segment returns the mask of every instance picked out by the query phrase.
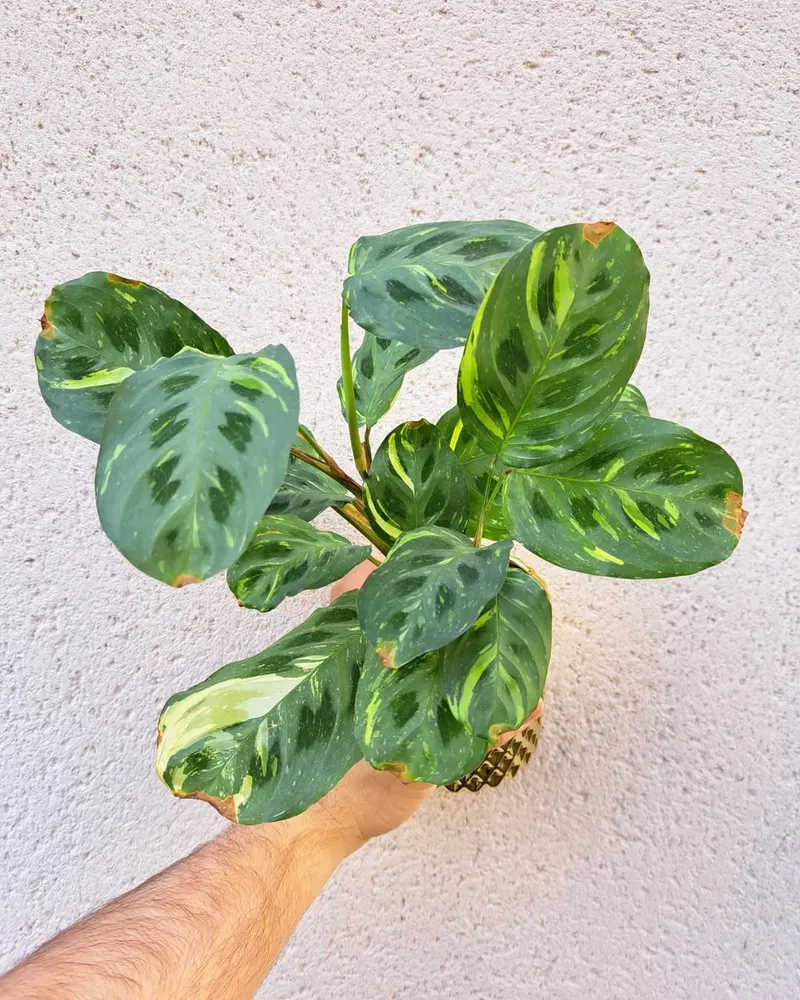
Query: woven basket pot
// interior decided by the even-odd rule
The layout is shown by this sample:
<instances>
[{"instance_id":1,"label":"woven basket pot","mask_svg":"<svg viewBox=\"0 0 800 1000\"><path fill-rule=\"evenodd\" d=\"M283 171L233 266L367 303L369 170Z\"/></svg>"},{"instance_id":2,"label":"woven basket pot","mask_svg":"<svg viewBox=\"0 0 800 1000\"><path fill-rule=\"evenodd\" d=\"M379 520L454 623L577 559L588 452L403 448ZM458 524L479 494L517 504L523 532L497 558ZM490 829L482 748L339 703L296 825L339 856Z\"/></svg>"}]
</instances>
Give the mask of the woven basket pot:
<instances>
[{"instance_id":1,"label":"woven basket pot","mask_svg":"<svg viewBox=\"0 0 800 1000\"><path fill-rule=\"evenodd\" d=\"M528 724L511 740L503 746L495 746L490 749L481 764L467 775L445 786L450 792L457 792L465 789L476 793L486 786L495 787L506 777L513 777L522 765L528 762L538 746L542 722L541 717Z\"/></svg>"}]
</instances>

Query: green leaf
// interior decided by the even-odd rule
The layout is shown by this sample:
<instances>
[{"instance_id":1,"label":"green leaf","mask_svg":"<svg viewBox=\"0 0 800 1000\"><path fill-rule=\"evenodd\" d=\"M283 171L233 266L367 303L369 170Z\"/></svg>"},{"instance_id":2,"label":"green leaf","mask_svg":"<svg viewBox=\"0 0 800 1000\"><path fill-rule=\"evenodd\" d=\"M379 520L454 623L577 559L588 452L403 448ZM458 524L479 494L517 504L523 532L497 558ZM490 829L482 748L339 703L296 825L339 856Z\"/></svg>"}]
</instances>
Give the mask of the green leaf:
<instances>
[{"instance_id":1,"label":"green leaf","mask_svg":"<svg viewBox=\"0 0 800 1000\"><path fill-rule=\"evenodd\" d=\"M464 425L457 407L453 407L439 418L437 424L456 457L467 483L469 515L464 533L474 536L485 496L490 496L502 477L502 467L498 470L493 461L494 456L486 453ZM489 539L501 539L509 536L502 500L498 497L491 505L485 519L483 536ZM486 482L490 477L491 483Z\"/></svg>"},{"instance_id":2,"label":"green leaf","mask_svg":"<svg viewBox=\"0 0 800 1000\"><path fill-rule=\"evenodd\" d=\"M393 771L406 781L419 781L444 785L468 773L480 764L488 749L488 742L470 734L451 712L439 678L440 650L430 652L397 670L386 669L374 651L368 649L356 695L356 734L365 758L374 767Z\"/></svg>"},{"instance_id":3,"label":"green leaf","mask_svg":"<svg viewBox=\"0 0 800 1000\"><path fill-rule=\"evenodd\" d=\"M539 579L519 567L511 566L502 588L487 604L472 627L443 650L441 680L454 716L473 733L495 743L502 733L519 728L533 711L542 695L550 656L552 617L550 602L545 588Z\"/></svg>"},{"instance_id":4,"label":"green leaf","mask_svg":"<svg viewBox=\"0 0 800 1000\"><path fill-rule=\"evenodd\" d=\"M504 487L507 515L514 538L540 557L565 568L598 575L625 577L662 577L692 574L726 559L736 546L743 522L741 474L733 460L722 448L675 424L633 412L616 412L583 448L570 457L537 469L510 474Z\"/></svg>"},{"instance_id":5,"label":"green leaf","mask_svg":"<svg viewBox=\"0 0 800 1000\"><path fill-rule=\"evenodd\" d=\"M46 302L35 353L40 390L55 419L69 429L95 442L100 442L108 406L118 386L135 371L143 370L162 358L173 356L187 345L209 354L230 356L233 352L227 341L185 306L152 286L104 272L92 272L54 288Z\"/></svg>"},{"instance_id":6,"label":"green leaf","mask_svg":"<svg viewBox=\"0 0 800 1000\"><path fill-rule=\"evenodd\" d=\"M269 507L267 513L272 514L294 514L306 521L310 521L329 507L353 500L346 488L319 470L297 458L291 457L284 479Z\"/></svg>"},{"instance_id":7,"label":"green leaf","mask_svg":"<svg viewBox=\"0 0 800 1000\"><path fill-rule=\"evenodd\" d=\"M510 259L495 280L475 319L459 371L459 408L466 427L474 434L484 451L498 454L505 465L516 468L537 467L567 455L591 436L619 398L639 358L645 338L649 276L638 248L629 236L611 223L598 223L592 226L572 225L551 230Z\"/></svg>"},{"instance_id":8,"label":"green leaf","mask_svg":"<svg viewBox=\"0 0 800 1000\"><path fill-rule=\"evenodd\" d=\"M365 425L370 429L389 411L401 389L405 375L431 358L437 351L407 344L400 341L377 337L371 333L365 332L362 343L352 356L356 409L359 426ZM337 385L343 414L346 420L347 414L341 377Z\"/></svg>"},{"instance_id":9,"label":"green leaf","mask_svg":"<svg viewBox=\"0 0 800 1000\"><path fill-rule=\"evenodd\" d=\"M461 530L466 526L468 513L467 481L455 457L436 426L422 420L403 423L394 429L382 443L375 456L364 487L364 507L369 521L380 535L392 544L404 531L430 524Z\"/></svg>"},{"instance_id":10,"label":"green leaf","mask_svg":"<svg viewBox=\"0 0 800 1000\"><path fill-rule=\"evenodd\" d=\"M649 410L646 401L640 390L631 384L628 384L615 404L612 412L630 411L644 415L649 415Z\"/></svg>"},{"instance_id":11,"label":"green leaf","mask_svg":"<svg viewBox=\"0 0 800 1000\"><path fill-rule=\"evenodd\" d=\"M161 714L156 768L160 778L176 796L205 799L232 821L248 825L293 817L324 796L362 756L354 734L353 703L365 646L355 609L355 592L350 591L325 608L314 612L306 621L259 654L223 667L203 682L169 699Z\"/></svg>"},{"instance_id":12,"label":"green leaf","mask_svg":"<svg viewBox=\"0 0 800 1000\"><path fill-rule=\"evenodd\" d=\"M368 577L360 592L358 603L359 618L368 640L387 667L398 667L453 640L470 626L484 605L501 587L507 570L511 541L503 541L478 549L474 548L470 540L454 531L435 525L412 530L401 536L390 551L384 563Z\"/></svg>"},{"instance_id":13,"label":"green leaf","mask_svg":"<svg viewBox=\"0 0 800 1000\"><path fill-rule=\"evenodd\" d=\"M264 515L243 553L227 572L228 587L244 606L264 612L274 609L284 598L309 590L321 588L339 579L371 554L371 545L353 545L345 538L332 532L320 530L293 515Z\"/></svg>"},{"instance_id":14,"label":"green leaf","mask_svg":"<svg viewBox=\"0 0 800 1000\"><path fill-rule=\"evenodd\" d=\"M539 235L539 231L522 223L502 220L483 222L447 222L411 226L373 237L362 237L351 248L349 266L350 276L345 280L343 294L351 316L365 330L379 337L435 350L458 347L465 343L474 316L492 280L508 258Z\"/></svg>"},{"instance_id":15,"label":"green leaf","mask_svg":"<svg viewBox=\"0 0 800 1000\"><path fill-rule=\"evenodd\" d=\"M126 379L110 406L100 450L96 479L97 506L102 526L119 550L139 569L174 586L204 579L230 566L242 552L284 476L298 418L298 397L293 360L285 348L277 345L258 352L224 358L206 355L190 348Z\"/></svg>"}]
</instances>

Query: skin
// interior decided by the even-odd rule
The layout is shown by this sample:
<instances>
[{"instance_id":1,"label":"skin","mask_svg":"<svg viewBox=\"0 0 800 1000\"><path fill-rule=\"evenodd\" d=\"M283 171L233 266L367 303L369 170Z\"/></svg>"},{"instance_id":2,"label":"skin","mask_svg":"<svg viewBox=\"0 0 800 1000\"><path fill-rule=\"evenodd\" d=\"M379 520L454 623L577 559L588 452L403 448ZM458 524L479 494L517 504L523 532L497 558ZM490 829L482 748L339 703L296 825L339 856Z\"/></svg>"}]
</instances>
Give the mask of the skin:
<instances>
[{"instance_id":1,"label":"skin","mask_svg":"<svg viewBox=\"0 0 800 1000\"><path fill-rule=\"evenodd\" d=\"M406 784L390 772L375 771L362 761L324 798L301 815L285 821L253 827L233 827L186 858L56 936L0 979L0 996L21 1000L239 1000L253 997L302 916L339 864L371 839L391 831L408 819L433 792L434 785ZM332 597L361 585L374 567L366 562L333 587ZM542 712L540 703L530 720Z\"/></svg>"}]
</instances>

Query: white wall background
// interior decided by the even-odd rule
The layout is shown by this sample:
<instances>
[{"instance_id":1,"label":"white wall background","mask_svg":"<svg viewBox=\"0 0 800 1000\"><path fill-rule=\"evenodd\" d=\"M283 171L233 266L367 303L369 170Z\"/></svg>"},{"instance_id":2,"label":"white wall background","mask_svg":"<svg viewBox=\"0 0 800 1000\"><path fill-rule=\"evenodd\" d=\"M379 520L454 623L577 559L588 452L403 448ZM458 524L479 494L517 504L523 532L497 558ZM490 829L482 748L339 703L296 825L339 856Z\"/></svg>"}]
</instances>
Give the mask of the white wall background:
<instances>
[{"instance_id":1,"label":"white wall background","mask_svg":"<svg viewBox=\"0 0 800 1000\"><path fill-rule=\"evenodd\" d=\"M555 639L543 744L538 760L506 787L474 798L440 793L410 825L346 863L306 919L263 991L265 998L485 999L489 997L788 1000L800 996L798 508L800 15L793 3L479 0L176 0L127 2L8 0L0 5L0 225L2 633L0 748L0 967L6 967L65 924L181 856L221 826L202 804L174 802L152 773L154 725L164 698L225 662L255 651L303 617L315 601L301 597L266 619L237 610L221 579L175 593L137 574L101 535L92 501L94 446L55 425L38 395L31 353L43 300L51 285L97 267L147 279L187 302L244 351L283 340L298 360L304 419L343 454L347 440L334 392L338 290L351 240L420 220L507 216L543 226L613 217L640 241L653 274L650 338L636 379L656 414L685 422L730 449L743 467L751 516L740 549L728 564L686 581L614 582L547 570L555 606ZM451 403L456 357L417 372L394 416L436 416Z\"/></svg>"}]
</instances>

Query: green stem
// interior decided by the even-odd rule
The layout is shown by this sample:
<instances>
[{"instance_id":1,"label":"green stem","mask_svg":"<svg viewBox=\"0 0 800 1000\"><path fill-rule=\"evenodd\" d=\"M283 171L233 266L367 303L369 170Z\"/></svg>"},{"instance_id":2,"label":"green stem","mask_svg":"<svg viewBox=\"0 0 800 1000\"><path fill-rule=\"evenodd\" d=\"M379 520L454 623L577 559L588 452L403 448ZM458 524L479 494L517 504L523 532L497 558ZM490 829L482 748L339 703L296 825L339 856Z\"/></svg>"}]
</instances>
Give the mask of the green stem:
<instances>
[{"instance_id":1,"label":"green stem","mask_svg":"<svg viewBox=\"0 0 800 1000\"><path fill-rule=\"evenodd\" d=\"M325 453L317 441L311 430L304 425L300 424L298 426L298 435L308 444L315 449L320 456L324 457Z\"/></svg>"},{"instance_id":2,"label":"green stem","mask_svg":"<svg viewBox=\"0 0 800 1000\"><path fill-rule=\"evenodd\" d=\"M383 561L379 559L372 555L367 557L367 560L377 567L381 566Z\"/></svg>"},{"instance_id":3,"label":"green stem","mask_svg":"<svg viewBox=\"0 0 800 1000\"><path fill-rule=\"evenodd\" d=\"M385 554L388 552L388 546L372 529L363 513L353 504L348 503L333 508L338 514L359 531L380 551Z\"/></svg>"},{"instance_id":4,"label":"green stem","mask_svg":"<svg viewBox=\"0 0 800 1000\"><path fill-rule=\"evenodd\" d=\"M347 306L343 298L342 303L340 340L340 347L342 378L342 385L352 452L357 470L363 479L367 475L368 465L359 433L352 366L349 335L349 315Z\"/></svg>"},{"instance_id":5,"label":"green stem","mask_svg":"<svg viewBox=\"0 0 800 1000\"><path fill-rule=\"evenodd\" d=\"M497 456L495 456L492 461L488 470L486 486L482 505L474 538L474 544L475 548L480 548L482 541L486 516L496 496L503 481L502 476L491 490L493 474L497 461Z\"/></svg>"},{"instance_id":6,"label":"green stem","mask_svg":"<svg viewBox=\"0 0 800 1000\"><path fill-rule=\"evenodd\" d=\"M363 442L363 447L366 459L367 471L370 469L372 462L372 453L370 439L371 428L368 426L365 427Z\"/></svg>"}]
</instances>

